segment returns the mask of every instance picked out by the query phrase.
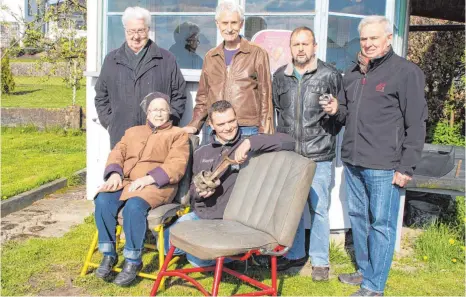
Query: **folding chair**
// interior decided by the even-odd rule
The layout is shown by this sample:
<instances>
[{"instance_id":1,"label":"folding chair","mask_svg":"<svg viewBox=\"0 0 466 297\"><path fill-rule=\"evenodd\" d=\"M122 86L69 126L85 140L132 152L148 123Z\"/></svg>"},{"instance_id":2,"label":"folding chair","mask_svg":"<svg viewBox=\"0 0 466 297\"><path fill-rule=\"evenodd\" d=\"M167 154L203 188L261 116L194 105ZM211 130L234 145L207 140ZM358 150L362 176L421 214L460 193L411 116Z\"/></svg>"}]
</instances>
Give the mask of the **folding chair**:
<instances>
[{"instance_id":1,"label":"folding chair","mask_svg":"<svg viewBox=\"0 0 466 297\"><path fill-rule=\"evenodd\" d=\"M145 243L143 247L156 251L159 259L159 270L165 259L164 250L164 232L166 225L189 211L189 205L190 199L189 194L189 190L192 174L192 165L193 151L199 146L199 138L190 134L190 156L185 174L179 184L177 193L172 203L160 206L149 211L147 219L148 223L148 228L157 234L157 244L153 244ZM98 249L98 233L96 229L80 274L82 276L86 275L89 267L99 267L100 263L92 262L92 257ZM120 238L123 224L121 215L123 210L119 210L118 223L116 230L116 245L117 249L125 244L125 240ZM141 272L137 274L141 277L155 280L157 276L158 271L152 274ZM176 263L180 257L172 257L169 265ZM114 267L112 270L116 272L120 272L122 268Z\"/></svg>"},{"instance_id":2,"label":"folding chair","mask_svg":"<svg viewBox=\"0 0 466 297\"><path fill-rule=\"evenodd\" d=\"M205 220L180 222L170 229L170 240L171 246L168 254L155 282L150 295L155 296L164 278L168 276L177 276L190 282L206 296L218 296L222 273L225 272L261 290L252 293L242 294L251 296L262 295L277 295L277 257L286 253L291 246L308 197L316 166L314 162L293 152L283 151L265 154L252 158L240 172L224 214L223 220ZM269 255L271 259L271 268L272 286L267 285L223 266L225 257L244 261L253 255ZM201 259L208 260L216 259L216 266L167 270L174 253L176 247ZM214 282L210 293L199 283L188 273L214 271Z\"/></svg>"}]
</instances>

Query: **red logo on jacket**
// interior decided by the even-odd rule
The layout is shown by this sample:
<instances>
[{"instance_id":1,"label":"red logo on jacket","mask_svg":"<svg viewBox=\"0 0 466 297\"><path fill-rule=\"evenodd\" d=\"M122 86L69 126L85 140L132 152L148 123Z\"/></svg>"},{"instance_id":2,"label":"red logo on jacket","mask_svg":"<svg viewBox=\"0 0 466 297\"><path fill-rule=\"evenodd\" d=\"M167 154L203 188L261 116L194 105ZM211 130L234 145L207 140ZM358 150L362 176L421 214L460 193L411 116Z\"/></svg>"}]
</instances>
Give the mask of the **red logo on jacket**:
<instances>
[{"instance_id":1,"label":"red logo on jacket","mask_svg":"<svg viewBox=\"0 0 466 297\"><path fill-rule=\"evenodd\" d=\"M376 86L376 91L379 92L384 92L384 89L386 85L386 83L381 83Z\"/></svg>"}]
</instances>

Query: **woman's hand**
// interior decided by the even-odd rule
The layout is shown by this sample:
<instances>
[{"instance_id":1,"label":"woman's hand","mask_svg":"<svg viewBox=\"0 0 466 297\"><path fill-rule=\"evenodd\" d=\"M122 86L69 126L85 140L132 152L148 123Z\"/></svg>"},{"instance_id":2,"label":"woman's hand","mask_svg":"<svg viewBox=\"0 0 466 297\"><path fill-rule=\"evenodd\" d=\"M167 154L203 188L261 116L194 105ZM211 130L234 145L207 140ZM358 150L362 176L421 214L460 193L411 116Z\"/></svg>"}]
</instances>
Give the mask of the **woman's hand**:
<instances>
[{"instance_id":1,"label":"woman's hand","mask_svg":"<svg viewBox=\"0 0 466 297\"><path fill-rule=\"evenodd\" d=\"M139 178L132 182L129 187L128 191L131 192L139 190L141 190L146 186L154 183L155 182L151 175L147 175L146 176Z\"/></svg>"},{"instance_id":2,"label":"woman's hand","mask_svg":"<svg viewBox=\"0 0 466 297\"><path fill-rule=\"evenodd\" d=\"M119 173L113 172L111 175L103 185L102 185L101 189L105 191L114 191L118 189L118 188L122 186L122 179Z\"/></svg>"}]
</instances>

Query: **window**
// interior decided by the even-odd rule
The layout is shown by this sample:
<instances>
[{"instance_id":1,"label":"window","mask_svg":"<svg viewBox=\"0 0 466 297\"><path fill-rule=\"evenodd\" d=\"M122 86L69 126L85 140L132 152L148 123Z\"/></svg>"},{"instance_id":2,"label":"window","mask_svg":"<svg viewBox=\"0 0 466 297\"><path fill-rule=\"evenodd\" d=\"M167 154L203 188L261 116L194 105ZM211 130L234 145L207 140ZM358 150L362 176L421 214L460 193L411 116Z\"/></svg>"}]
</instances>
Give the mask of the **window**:
<instances>
[{"instance_id":1,"label":"window","mask_svg":"<svg viewBox=\"0 0 466 297\"><path fill-rule=\"evenodd\" d=\"M176 57L180 68L185 69L201 69L203 60L206 52L217 45L217 37L215 21L215 9L218 1L214 0L201 1L203 0L188 1L172 0L167 1L155 0L141 0L137 1L117 0L108 0L107 27L107 43L106 47L107 53L121 46L124 41L123 25L121 20L124 10L129 6L139 6L148 9L152 15L149 37L157 43L157 45L173 53Z\"/></svg>"},{"instance_id":2,"label":"window","mask_svg":"<svg viewBox=\"0 0 466 297\"><path fill-rule=\"evenodd\" d=\"M359 35L357 29L360 20L367 15L387 15L395 24L395 38L398 32L403 33L402 25L404 18L403 12L406 8L406 0L236 0L244 5L245 11L245 20L243 36L250 41L257 32L265 29L292 30L299 26L307 26L315 30L317 41L319 45L319 57L336 66L339 70L344 71L356 59L356 55L359 50ZM124 41L124 33L121 18L127 6L140 6L149 10L152 17L151 21L150 36L159 46L172 52L177 58L178 63L182 69L201 69L203 59L207 51L216 46L220 41L215 22L215 9L219 0L106 0L106 23L105 54L121 46Z\"/></svg>"},{"instance_id":3,"label":"window","mask_svg":"<svg viewBox=\"0 0 466 297\"><path fill-rule=\"evenodd\" d=\"M338 70L343 71L351 65L353 61L356 61L356 56L360 49L358 26L361 19L368 15L385 15L386 5L386 0L329 0L329 10L328 23L327 40L326 61L334 65Z\"/></svg>"},{"instance_id":4,"label":"window","mask_svg":"<svg viewBox=\"0 0 466 297\"><path fill-rule=\"evenodd\" d=\"M245 15L244 36L249 40L259 31L267 29L273 29L292 30L297 27L302 26L307 26L312 29L314 26L315 4L315 0L308 1L296 0L289 0L285 1L279 0L261 0L251 1L246 0L245 9Z\"/></svg>"}]
</instances>

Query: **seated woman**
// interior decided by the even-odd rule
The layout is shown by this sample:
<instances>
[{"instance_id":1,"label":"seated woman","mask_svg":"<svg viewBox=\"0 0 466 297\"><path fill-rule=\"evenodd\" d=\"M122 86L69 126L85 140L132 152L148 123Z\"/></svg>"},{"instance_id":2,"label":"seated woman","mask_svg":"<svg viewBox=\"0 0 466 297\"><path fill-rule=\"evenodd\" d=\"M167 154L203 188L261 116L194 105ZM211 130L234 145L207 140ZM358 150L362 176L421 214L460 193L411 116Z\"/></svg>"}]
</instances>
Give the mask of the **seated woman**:
<instances>
[{"instance_id":1,"label":"seated woman","mask_svg":"<svg viewBox=\"0 0 466 297\"><path fill-rule=\"evenodd\" d=\"M147 226L147 216L149 210L172 201L177 191L177 184L184 175L189 157L189 148L188 135L180 128L173 126L169 120L170 114L170 97L157 91L146 96L140 105L147 115L147 124L129 128L121 140L110 153L104 174L105 184L100 188L95 201L95 219L98 231L99 250L104 256L102 261L95 273L98 278L106 278L110 273L113 266L118 262L115 245L116 237L115 233L118 212L124 205L123 214L123 228L126 240L123 254L125 258L122 270L117 276L113 282L121 286L129 285L136 277L142 266L141 258Z\"/></svg>"}]
</instances>

